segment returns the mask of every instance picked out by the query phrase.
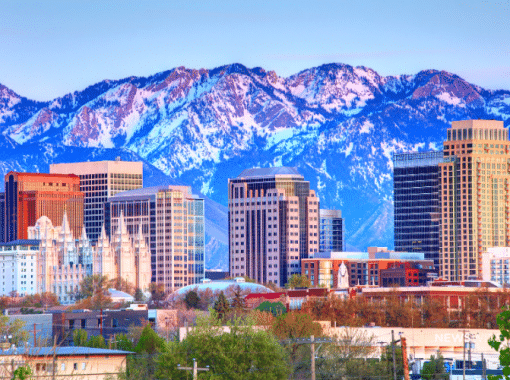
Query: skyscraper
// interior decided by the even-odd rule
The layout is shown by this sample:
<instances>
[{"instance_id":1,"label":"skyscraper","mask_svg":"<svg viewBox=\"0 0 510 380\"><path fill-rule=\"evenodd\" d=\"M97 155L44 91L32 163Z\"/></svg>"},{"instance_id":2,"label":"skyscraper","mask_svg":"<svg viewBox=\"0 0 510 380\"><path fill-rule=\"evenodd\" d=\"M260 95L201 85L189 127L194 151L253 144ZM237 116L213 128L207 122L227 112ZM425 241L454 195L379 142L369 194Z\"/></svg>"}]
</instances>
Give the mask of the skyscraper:
<instances>
[{"instance_id":1,"label":"skyscraper","mask_svg":"<svg viewBox=\"0 0 510 380\"><path fill-rule=\"evenodd\" d=\"M132 235L136 236L140 234L148 241L151 254L152 282L163 285L166 291L170 291L192 284L199 284L204 277L204 200L191 193L191 188L187 186L158 186L122 192L110 198L105 210L105 227L108 234L119 229L123 214L125 222L125 229Z\"/></svg>"},{"instance_id":2,"label":"skyscraper","mask_svg":"<svg viewBox=\"0 0 510 380\"><path fill-rule=\"evenodd\" d=\"M100 234L104 216L104 205L109 197L123 191L141 188L143 187L143 162L136 162L122 161L120 159L113 161L99 161L53 164L50 165L50 173L69 174L74 174L79 176L80 180L80 190L85 194L84 207L84 223L88 237L93 242L97 241Z\"/></svg>"},{"instance_id":3,"label":"skyscraper","mask_svg":"<svg viewBox=\"0 0 510 380\"><path fill-rule=\"evenodd\" d=\"M319 201L309 184L296 168L278 167L276 168L256 168L244 170L238 177L228 181L229 206L229 269L231 276L248 276L262 283L272 282L280 286L284 286L291 275L301 273L301 259L308 258L311 253L319 252Z\"/></svg>"},{"instance_id":4,"label":"skyscraper","mask_svg":"<svg viewBox=\"0 0 510 380\"><path fill-rule=\"evenodd\" d=\"M320 209L319 213L320 217L320 245L319 249L321 252L328 251L333 251L337 252L344 251L344 219L343 221L341 210L332 210Z\"/></svg>"},{"instance_id":5,"label":"skyscraper","mask_svg":"<svg viewBox=\"0 0 510 380\"><path fill-rule=\"evenodd\" d=\"M471 276L482 278L482 253L491 247L510 246L510 144L507 131L502 121L490 120L466 120L453 122L451 128L447 132L447 139L444 143L444 162L439 164L441 181L441 242L440 275L449 280L464 280Z\"/></svg>"},{"instance_id":6,"label":"skyscraper","mask_svg":"<svg viewBox=\"0 0 510 380\"><path fill-rule=\"evenodd\" d=\"M394 232L395 250L401 252L424 252L426 260L433 260L435 268L439 271L440 235L440 217L441 213L440 196L440 174L439 165L443 160L443 151L431 151L429 152L422 152L395 154L393 158L394 174L393 178L394 190Z\"/></svg>"},{"instance_id":7,"label":"skyscraper","mask_svg":"<svg viewBox=\"0 0 510 380\"><path fill-rule=\"evenodd\" d=\"M8 242L20 239L27 239L27 228L34 225L38 218L45 215L54 223L60 223L66 210L71 230L77 237L81 233L83 222L83 215L84 195L80 190L80 180L78 176L71 174L67 175L61 174L29 173L8 172L5 177L5 220L4 241Z\"/></svg>"}]
</instances>

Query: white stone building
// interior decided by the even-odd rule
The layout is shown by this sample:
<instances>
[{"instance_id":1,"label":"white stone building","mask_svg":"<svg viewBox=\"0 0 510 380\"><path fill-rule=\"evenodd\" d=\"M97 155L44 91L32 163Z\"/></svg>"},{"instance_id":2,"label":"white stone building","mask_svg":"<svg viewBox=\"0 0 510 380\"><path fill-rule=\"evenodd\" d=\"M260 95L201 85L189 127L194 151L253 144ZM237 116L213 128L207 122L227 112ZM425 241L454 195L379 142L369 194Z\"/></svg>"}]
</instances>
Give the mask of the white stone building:
<instances>
[{"instance_id":1,"label":"white stone building","mask_svg":"<svg viewBox=\"0 0 510 380\"><path fill-rule=\"evenodd\" d=\"M30 295L37 293L37 288L36 263L39 246L39 242L34 240L17 240L7 243L1 243L0 246L0 282L1 295L6 296L16 294L20 296Z\"/></svg>"},{"instance_id":2,"label":"white stone building","mask_svg":"<svg viewBox=\"0 0 510 380\"><path fill-rule=\"evenodd\" d=\"M149 251L144 238L137 236L131 239L122 223L113 233L110 240L103 231L96 246L91 245L84 228L80 239L75 239L70 229L66 214L65 214L61 226L53 226L50 220L44 216L38 219L35 226L28 228L28 235L32 241L38 242L36 263L37 273L34 283L37 290L33 293L50 292L55 293L61 303L73 303L81 282L86 276L97 274L104 275L111 279L121 278L136 287L145 290L149 288L151 272Z\"/></svg>"}]
</instances>

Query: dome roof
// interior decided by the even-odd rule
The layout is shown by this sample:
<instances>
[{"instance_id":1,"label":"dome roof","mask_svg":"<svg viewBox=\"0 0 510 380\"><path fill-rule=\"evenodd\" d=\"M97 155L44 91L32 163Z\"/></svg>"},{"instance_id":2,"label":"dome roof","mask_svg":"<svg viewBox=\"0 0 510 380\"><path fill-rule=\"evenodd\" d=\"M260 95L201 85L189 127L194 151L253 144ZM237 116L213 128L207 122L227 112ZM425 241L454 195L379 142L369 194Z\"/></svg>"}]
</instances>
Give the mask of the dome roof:
<instances>
[{"instance_id":1,"label":"dome roof","mask_svg":"<svg viewBox=\"0 0 510 380\"><path fill-rule=\"evenodd\" d=\"M226 280L211 281L206 279L203 283L198 284L194 284L186 286L175 291L174 294L178 294L183 295L192 290L203 291L210 288L212 292L219 291L226 291L229 287L234 286L239 286L242 291L248 290L253 293L273 293L272 290L262 285L256 283L246 282L242 279Z\"/></svg>"},{"instance_id":2,"label":"dome roof","mask_svg":"<svg viewBox=\"0 0 510 380\"><path fill-rule=\"evenodd\" d=\"M36 221L35 226L42 229L47 228L49 229L54 227L51 221L47 216L43 215Z\"/></svg>"}]
</instances>

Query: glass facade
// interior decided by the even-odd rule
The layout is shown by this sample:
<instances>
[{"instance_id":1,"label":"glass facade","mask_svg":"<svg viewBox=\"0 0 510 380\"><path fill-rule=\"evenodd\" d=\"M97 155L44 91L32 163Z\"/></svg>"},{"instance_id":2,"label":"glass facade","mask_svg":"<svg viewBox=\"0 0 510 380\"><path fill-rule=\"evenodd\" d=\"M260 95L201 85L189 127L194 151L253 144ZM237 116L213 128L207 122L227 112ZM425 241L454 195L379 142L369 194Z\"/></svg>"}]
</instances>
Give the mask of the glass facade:
<instances>
[{"instance_id":1,"label":"glass facade","mask_svg":"<svg viewBox=\"0 0 510 380\"><path fill-rule=\"evenodd\" d=\"M443 152L438 150L433 152L408 153L394 155L393 159L394 167L394 232L395 250L402 252L424 252L425 259L434 261L435 268L439 270L440 240L440 217L441 213L440 194L440 172L439 163L443 161Z\"/></svg>"},{"instance_id":2,"label":"glass facade","mask_svg":"<svg viewBox=\"0 0 510 380\"><path fill-rule=\"evenodd\" d=\"M344 222L341 216L341 210L326 210L320 209L320 252L331 251L336 251L334 252L344 251Z\"/></svg>"},{"instance_id":3,"label":"glass facade","mask_svg":"<svg viewBox=\"0 0 510 380\"><path fill-rule=\"evenodd\" d=\"M121 211L124 216L128 232L132 234L138 234L140 230L149 243L151 254L152 282L164 285L166 291L172 291L188 285L199 284L204 277L205 234L204 227L204 200L191 194L189 187L177 186L163 186L154 188L147 188L125 192L110 198L105 210L105 227L108 234L119 222Z\"/></svg>"}]
</instances>

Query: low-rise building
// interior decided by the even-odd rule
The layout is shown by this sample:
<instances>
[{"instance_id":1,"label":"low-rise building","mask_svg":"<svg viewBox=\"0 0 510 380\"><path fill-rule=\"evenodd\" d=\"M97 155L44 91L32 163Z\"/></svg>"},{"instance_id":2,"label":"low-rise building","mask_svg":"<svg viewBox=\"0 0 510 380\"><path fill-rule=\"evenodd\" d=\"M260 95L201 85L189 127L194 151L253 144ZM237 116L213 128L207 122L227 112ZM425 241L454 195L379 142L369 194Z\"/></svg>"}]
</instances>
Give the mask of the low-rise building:
<instances>
[{"instance_id":1,"label":"low-rise building","mask_svg":"<svg viewBox=\"0 0 510 380\"><path fill-rule=\"evenodd\" d=\"M510 247L493 247L487 249L487 251L482 254L482 279L485 281L494 281L502 285L510 284Z\"/></svg>"},{"instance_id":2,"label":"low-rise building","mask_svg":"<svg viewBox=\"0 0 510 380\"><path fill-rule=\"evenodd\" d=\"M399 285L414 286L424 285L430 273L434 273L434 264L432 260L424 260L424 253L408 252L394 252L375 247L369 247L369 252L322 252L315 254L313 258L303 259L301 267L302 272L310 281L312 286L324 286L330 288L339 288L342 282L350 288L358 285L387 286ZM345 265L346 273L340 273L341 264Z\"/></svg>"},{"instance_id":3,"label":"low-rise building","mask_svg":"<svg viewBox=\"0 0 510 380\"><path fill-rule=\"evenodd\" d=\"M56 336L58 344L72 344L74 331L80 329L87 331L89 337L101 335L107 340L120 333L127 334L132 327L143 326L148 322L157 333L165 334L175 327L177 323L177 310L155 309L147 309L140 307L136 308L116 310L79 310L68 312L57 312L53 314L53 336Z\"/></svg>"},{"instance_id":4,"label":"low-rise building","mask_svg":"<svg viewBox=\"0 0 510 380\"><path fill-rule=\"evenodd\" d=\"M33 377L45 380L66 378L80 380L103 380L114 377L126 370L126 358L131 352L116 350L94 348L73 346L57 347L48 347L17 348L0 351L0 378L11 378L13 373L17 368L27 366L32 370Z\"/></svg>"}]
</instances>

